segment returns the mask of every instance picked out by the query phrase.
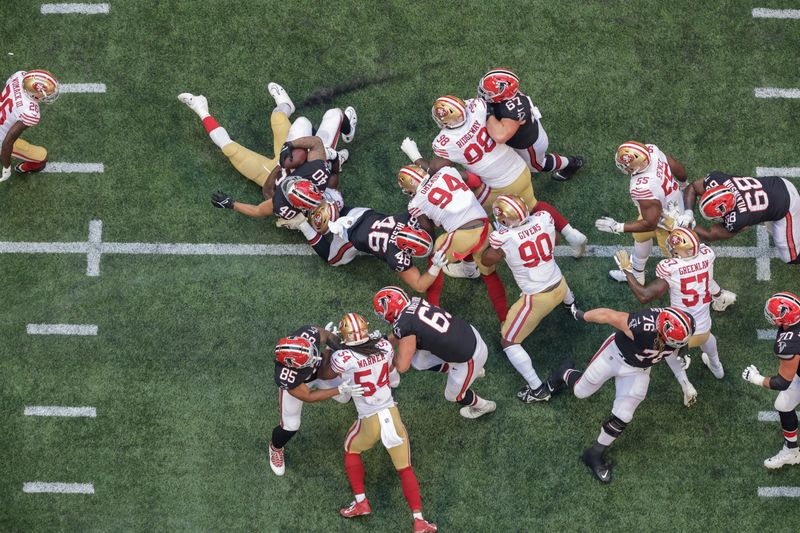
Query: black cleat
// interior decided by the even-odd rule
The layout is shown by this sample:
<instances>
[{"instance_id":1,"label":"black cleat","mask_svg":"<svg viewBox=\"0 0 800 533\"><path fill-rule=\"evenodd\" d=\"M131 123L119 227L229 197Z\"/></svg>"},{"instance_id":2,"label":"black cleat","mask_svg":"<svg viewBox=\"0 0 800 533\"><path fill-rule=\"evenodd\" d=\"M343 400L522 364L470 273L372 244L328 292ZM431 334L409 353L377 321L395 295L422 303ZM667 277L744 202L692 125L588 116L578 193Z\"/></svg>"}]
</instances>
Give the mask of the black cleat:
<instances>
[{"instance_id":1,"label":"black cleat","mask_svg":"<svg viewBox=\"0 0 800 533\"><path fill-rule=\"evenodd\" d=\"M552 394L556 394L565 388L566 384L563 378L564 375L567 370L575 368L574 360L568 359L561 362L549 375L547 381L548 386Z\"/></svg>"},{"instance_id":2,"label":"black cleat","mask_svg":"<svg viewBox=\"0 0 800 533\"><path fill-rule=\"evenodd\" d=\"M612 476L612 465L603 458L603 452L599 452L590 447L585 450L580 460L588 467L589 467L595 477L602 483L607 484L611 482Z\"/></svg>"},{"instance_id":3,"label":"black cleat","mask_svg":"<svg viewBox=\"0 0 800 533\"><path fill-rule=\"evenodd\" d=\"M584 164L584 158L581 156L568 156L568 165L562 170L551 173L552 180L561 181L566 181L572 178L580 169Z\"/></svg>"},{"instance_id":4,"label":"black cleat","mask_svg":"<svg viewBox=\"0 0 800 533\"><path fill-rule=\"evenodd\" d=\"M546 382L538 388L534 390L529 386L527 385L520 390L517 394L518 399L525 403L541 402L550 400L551 395L550 390Z\"/></svg>"}]
</instances>

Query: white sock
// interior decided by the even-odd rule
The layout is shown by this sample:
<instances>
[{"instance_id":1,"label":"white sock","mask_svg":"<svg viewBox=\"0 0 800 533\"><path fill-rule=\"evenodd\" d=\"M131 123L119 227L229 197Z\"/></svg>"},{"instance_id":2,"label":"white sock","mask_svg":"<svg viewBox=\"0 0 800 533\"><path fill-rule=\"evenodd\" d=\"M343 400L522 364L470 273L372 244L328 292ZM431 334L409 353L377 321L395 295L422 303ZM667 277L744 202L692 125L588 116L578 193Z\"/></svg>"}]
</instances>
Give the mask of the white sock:
<instances>
[{"instance_id":1,"label":"white sock","mask_svg":"<svg viewBox=\"0 0 800 533\"><path fill-rule=\"evenodd\" d=\"M421 512L415 512L411 514L413 514L413 518L415 519L424 520L423 516Z\"/></svg>"},{"instance_id":2,"label":"white sock","mask_svg":"<svg viewBox=\"0 0 800 533\"><path fill-rule=\"evenodd\" d=\"M721 367L721 363L718 352L717 343L715 336L711 334L706 342L701 345L701 349L707 354L712 367L718 368Z\"/></svg>"},{"instance_id":3,"label":"white sock","mask_svg":"<svg viewBox=\"0 0 800 533\"><path fill-rule=\"evenodd\" d=\"M221 127L216 128L209 132L209 136L214 143L221 149L228 144L230 144L232 141L228 133L225 128Z\"/></svg>"},{"instance_id":4,"label":"white sock","mask_svg":"<svg viewBox=\"0 0 800 533\"><path fill-rule=\"evenodd\" d=\"M536 389L543 385L541 381L533 367L531 359L528 354L520 344L515 344L503 349L512 365L525 380L532 389Z\"/></svg>"},{"instance_id":5,"label":"white sock","mask_svg":"<svg viewBox=\"0 0 800 533\"><path fill-rule=\"evenodd\" d=\"M292 109L291 108L288 104L284 103L279 103L281 104L277 104L272 113L282 113L286 115L288 117L290 117L292 113Z\"/></svg>"},{"instance_id":6,"label":"white sock","mask_svg":"<svg viewBox=\"0 0 800 533\"><path fill-rule=\"evenodd\" d=\"M306 220L298 226L298 228L306 239L306 240L310 241L316 238L318 234L310 224Z\"/></svg>"},{"instance_id":7,"label":"white sock","mask_svg":"<svg viewBox=\"0 0 800 533\"><path fill-rule=\"evenodd\" d=\"M605 432L605 430L601 428L601 432L597 439L598 443L605 446L609 446L615 441L616 437L614 437Z\"/></svg>"},{"instance_id":8,"label":"white sock","mask_svg":"<svg viewBox=\"0 0 800 533\"><path fill-rule=\"evenodd\" d=\"M357 494L355 495L355 499L357 503L360 503L366 499L366 497L364 493L360 493L362 494Z\"/></svg>"},{"instance_id":9,"label":"white sock","mask_svg":"<svg viewBox=\"0 0 800 533\"><path fill-rule=\"evenodd\" d=\"M689 384L688 376L687 376L686 372L677 356L671 355L665 358L666 361L682 388Z\"/></svg>"},{"instance_id":10,"label":"white sock","mask_svg":"<svg viewBox=\"0 0 800 533\"><path fill-rule=\"evenodd\" d=\"M644 271L646 263L652 251L653 246L652 239L642 242L634 241L634 252L632 258L632 263L634 270L642 272Z\"/></svg>"},{"instance_id":11,"label":"white sock","mask_svg":"<svg viewBox=\"0 0 800 533\"><path fill-rule=\"evenodd\" d=\"M563 299L563 304L569 306L570 306L574 303L576 299L572 290L568 287L567 286L567 291Z\"/></svg>"}]
</instances>

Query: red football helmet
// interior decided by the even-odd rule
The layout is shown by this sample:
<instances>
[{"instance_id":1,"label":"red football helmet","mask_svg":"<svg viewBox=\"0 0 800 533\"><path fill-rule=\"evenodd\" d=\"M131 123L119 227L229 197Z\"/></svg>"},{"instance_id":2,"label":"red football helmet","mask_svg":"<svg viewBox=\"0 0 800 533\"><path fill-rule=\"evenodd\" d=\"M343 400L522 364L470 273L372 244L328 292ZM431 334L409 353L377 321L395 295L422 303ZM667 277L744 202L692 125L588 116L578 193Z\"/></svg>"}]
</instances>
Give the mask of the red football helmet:
<instances>
[{"instance_id":1,"label":"red football helmet","mask_svg":"<svg viewBox=\"0 0 800 533\"><path fill-rule=\"evenodd\" d=\"M375 295L373 299L373 306L376 313L382 318L389 323L393 323L406 306L409 304L410 300L406 293L401 288L394 286L388 286L379 290Z\"/></svg>"},{"instance_id":2,"label":"red football helmet","mask_svg":"<svg viewBox=\"0 0 800 533\"><path fill-rule=\"evenodd\" d=\"M519 91L519 78L509 69L498 68L491 70L481 78L478 87L478 95L487 102L496 103L512 98Z\"/></svg>"},{"instance_id":3,"label":"red football helmet","mask_svg":"<svg viewBox=\"0 0 800 533\"><path fill-rule=\"evenodd\" d=\"M286 179L281 186L286 197L293 207L304 210L312 210L317 208L322 202L322 194L314 183L306 179L295 177Z\"/></svg>"},{"instance_id":4,"label":"red football helmet","mask_svg":"<svg viewBox=\"0 0 800 533\"><path fill-rule=\"evenodd\" d=\"M275 351L276 361L288 367L298 369L314 366L321 360L316 345L306 338L298 336L288 336L279 340L276 346Z\"/></svg>"},{"instance_id":5,"label":"red football helmet","mask_svg":"<svg viewBox=\"0 0 800 533\"><path fill-rule=\"evenodd\" d=\"M735 199L734 195L724 184L709 188L705 191L701 197L699 204L699 208L702 215L705 219L718 222L722 220L726 214L732 211L735 205Z\"/></svg>"},{"instance_id":6,"label":"red football helmet","mask_svg":"<svg viewBox=\"0 0 800 533\"><path fill-rule=\"evenodd\" d=\"M765 316L769 322L776 326L792 326L800 322L800 298L792 293L784 292L773 294L766 302L764 310Z\"/></svg>"},{"instance_id":7,"label":"red football helmet","mask_svg":"<svg viewBox=\"0 0 800 533\"><path fill-rule=\"evenodd\" d=\"M423 230L414 228L407 225L397 233L396 240L396 245L402 250L407 252L413 257L419 258L426 257L431 253L433 245L433 241L429 233Z\"/></svg>"},{"instance_id":8,"label":"red football helmet","mask_svg":"<svg viewBox=\"0 0 800 533\"><path fill-rule=\"evenodd\" d=\"M695 321L692 315L673 307L666 307L659 314L656 321L656 326L659 333L665 344L673 348L680 348L687 345L695 330Z\"/></svg>"}]
</instances>

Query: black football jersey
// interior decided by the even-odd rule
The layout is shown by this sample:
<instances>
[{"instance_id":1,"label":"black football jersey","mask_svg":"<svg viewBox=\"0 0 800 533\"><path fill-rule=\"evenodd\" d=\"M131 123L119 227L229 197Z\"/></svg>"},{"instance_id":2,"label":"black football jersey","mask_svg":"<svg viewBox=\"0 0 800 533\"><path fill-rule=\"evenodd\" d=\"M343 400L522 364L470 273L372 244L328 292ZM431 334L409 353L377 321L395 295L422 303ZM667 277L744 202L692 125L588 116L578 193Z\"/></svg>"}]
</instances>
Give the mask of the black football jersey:
<instances>
[{"instance_id":1,"label":"black football jersey","mask_svg":"<svg viewBox=\"0 0 800 533\"><path fill-rule=\"evenodd\" d=\"M789 210L789 196L784 180L779 177L764 177L758 178L734 176L718 171L714 171L704 178L704 186L706 190L717 185L724 185L733 192L736 200L735 209L726 215L722 223L728 232L736 232L748 226L756 225L763 222L780 220L785 217Z\"/></svg>"},{"instance_id":2,"label":"black football jersey","mask_svg":"<svg viewBox=\"0 0 800 533\"><path fill-rule=\"evenodd\" d=\"M539 123L534 117L533 104L529 97L519 91L514 97L492 105L494 117L500 120L504 118L509 118L517 120L522 123L517 131L506 143L510 147L518 149L524 149L534 144L538 138L539 134Z\"/></svg>"},{"instance_id":3,"label":"black football jersey","mask_svg":"<svg viewBox=\"0 0 800 533\"><path fill-rule=\"evenodd\" d=\"M415 335L417 349L427 350L444 361L454 363L464 363L472 358L477 345L477 340L470 324L438 307L419 297L413 297L408 305L393 323L393 332L396 338L401 338L411 335Z\"/></svg>"},{"instance_id":4,"label":"black football jersey","mask_svg":"<svg viewBox=\"0 0 800 533\"><path fill-rule=\"evenodd\" d=\"M307 161L295 169L287 171L287 176L291 177L307 179L316 185L320 192L324 192L328 185L328 181L331 175L331 164L326 160L315 160L313 161Z\"/></svg>"},{"instance_id":5,"label":"black football jersey","mask_svg":"<svg viewBox=\"0 0 800 533\"><path fill-rule=\"evenodd\" d=\"M781 359L792 359L795 355L800 354L800 323L790 327L786 330L778 329L774 347L774 351L777 357ZM798 368L798 375L800 375L800 368Z\"/></svg>"},{"instance_id":6,"label":"black football jersey","mask_svg":"<svg viewBox=\"0 0 800 533\"><path fill-rule=\"evenodd\" d=\"M371 210L367 210L362 215L348 231L348 239L357 250L375 256L387 263L394 271L401 272L408 270L412 265L411 255L397 248L396 239L397 233L407 225L415 225L415 219L407 213L396 215L387 215Z\"/></svg>"},{"instance_id":7,"label":"black football jersey","mask_svg":"<svg viewBox=\"0 0 800 533\"><path fill-rule=\"evenodd\" d=\"M656 322L661 308L651 308L629 314L628 326L635 338L631 339L621 331L617 331L615 335L615 342L620 350L625 361L632 366L642 368L647 368L656 364L663 358L677 352L678 349L663 345L660 350L655 348L656 342L659 336L657 331Z\"/></svg>"},{"instance_id":8,"label":"black football jersey","mask_svg":"<svg viewBox=\"0 0 800 533\"><path fill-rule=\"evenodd\" d=\"M317 379L318 366L310 367L299 369L290 368L276 361L275 364L275 381L279 388L286 390L291 390L303 383L307 383ZM317 347L318 351L322 351L319 329L313 326L306 325L291 333L290 335L303 337L309 340Z\"/></svg>"}]
</instances>

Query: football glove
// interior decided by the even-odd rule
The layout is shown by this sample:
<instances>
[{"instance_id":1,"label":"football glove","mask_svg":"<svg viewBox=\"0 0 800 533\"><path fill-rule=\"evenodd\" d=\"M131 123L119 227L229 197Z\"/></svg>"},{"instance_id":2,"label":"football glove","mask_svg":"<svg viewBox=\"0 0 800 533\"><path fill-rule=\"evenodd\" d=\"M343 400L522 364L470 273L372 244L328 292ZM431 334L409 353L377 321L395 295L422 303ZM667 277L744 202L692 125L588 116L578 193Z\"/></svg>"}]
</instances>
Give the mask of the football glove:
<instances>
[{"instance_id":1,"label":"football glove","mask_svg":"<svg viewBox=\"0 0 800 533\"><path fill-rule=\"evenodd\" d=\"M422 158L421 154L415 141L407 137L406 137L401 144L401 149L410 159L412 163Z\"/></svg>"},{"instance_id":2,"label":"football glove","mask_svg":"<svg viewBox=\"0 0 800 533\"><path fill-rule=\"evenodd\" d=\"M429 274L435 277L438 276L442 268L448 264L448 259L444 250L440 249L432 256L431 261L432 263L428 270Z\"/></svg>"},{"instance_id":3,"label":"football glove","mask_svg":"<svg viewBox=\"0 0 800 533\"><path fill-rule=\"evenodd\" d=\"M328 225L329 233L340 236L342 239L346 240L346 230L353 226L355 220L351 217L344 216L346 217L341 217L336 220L330 221Z\"/></svg>"},{"instance_id":4,"label":"football glove","mask_svg":"<svg viewBox=\"0 0 800 533\"><path fill-rule=\"evenodd\" d=\"M363 396L365 391L363 386L356 384L352 384L351 385L349 381L345 381L337 387L340 394L349 394L354 397L358 397Z\"/></svg>"},{"instance_id":5,"label":"football glove","mask_svg":"<svg viewBox=\"0 0 800 533\"><path fill-rule=\"evenodd\" d=\"M617 222L617 221L610 217L603 217L596 220L595 223L596 229L603 232L606 232L615 234L619 234L624 232L624 223Z\"/></svg>"},{"instance_id":6,"label":"football glove","mask_svg":"<svg viewBox=\"0 0 800 533\"><path fill-rule=\"evenodd\" d=\"M675 226L677 226L692 229L695 227L696 223L694 217L693 211L687 209L681 214L675 218Z\"/></svg>"},{"instance_id":7,"label":"football glove","mask_svg":"<svg viewBox=\"0 0 800 533\"><path fill-rule=\"evenodd\" d=\"M764 376L763 377L755 366L755 365L751 365L744 369L742 374L742 378L747 381L755 385L759 386L763 386Z\"/></svg>"},{"instance_id":8,"label":"football glove","mask_svg":"<svg viewBox=\"0 0 800 533\"><path fill-rule=\"evenodd\" d=\"M12 171L10 166L8 167L3 167L2 170L2 174L0 177L0 182L6 181L10 178L11 174Z\"/></svg>"},{"instance_id":9,"label":"football glove","mask_svg":"<svg viewBox=\"0 0 800 533\"><path fill-rule=\"evenodd\" d=\"M628 272L633 273L633 269L632 262L629 251L623 249L616 252L614 256L614 260L620 270L624 272Z\"/></svg>"},{"instance_id":10,"label":"football glove","mask_svg":"<svg viewBox=\"0 0 800 533\"><path fill-rule=\"evenodd\" d=\"M212 205L216 208L222 208L233 209L234 205L234 201L231 196L221 191L218 191L213 194L211 199Z\"/></svg>"},{"instance_id":11,"label":"football glove","mask_svg":"<svg viewBox=\"0 0 800 533\"><path fill-rule=\"evenodd\" d=\"M684 404L686 407L690 407L696 403L698 394L694 387L691 383L687 383L682 387L684 398Z\"/></svg>"},{"instance_id":12,"label":"football glove","mask_svg":"<svg viewBox=\"0 0 800 533\"><path fill-rule=\"evenodd\" d=\"M283 168L287 159L291 157L291 153L294 147L291 141L286 141L283 145L280 151L279 156L279 165Z\"/></svg>"},{"instance_id":13,"label":"football glove","mask_svg":"<svg viewBox=\"0 0 800 533\"><path fill-rule=\"evenodd\" d=\"M725 311L725 309L736 302L737 296L736 294L730 291L724 290L726 289L721 289L720 293L716 295L712 295L712 303L711 307L716 311L720 312Z\"/></svg>"},{"instance_id":14,"label":"football glove","mask_svg":"<svg viewBox=\"0 0 800 533\"><path fill-rule=\"evenodd\" d=\"M337 326L332 320L325 325L324 329L334 335L339 335L339 331Z\"/></svg>"}]
</instances>

